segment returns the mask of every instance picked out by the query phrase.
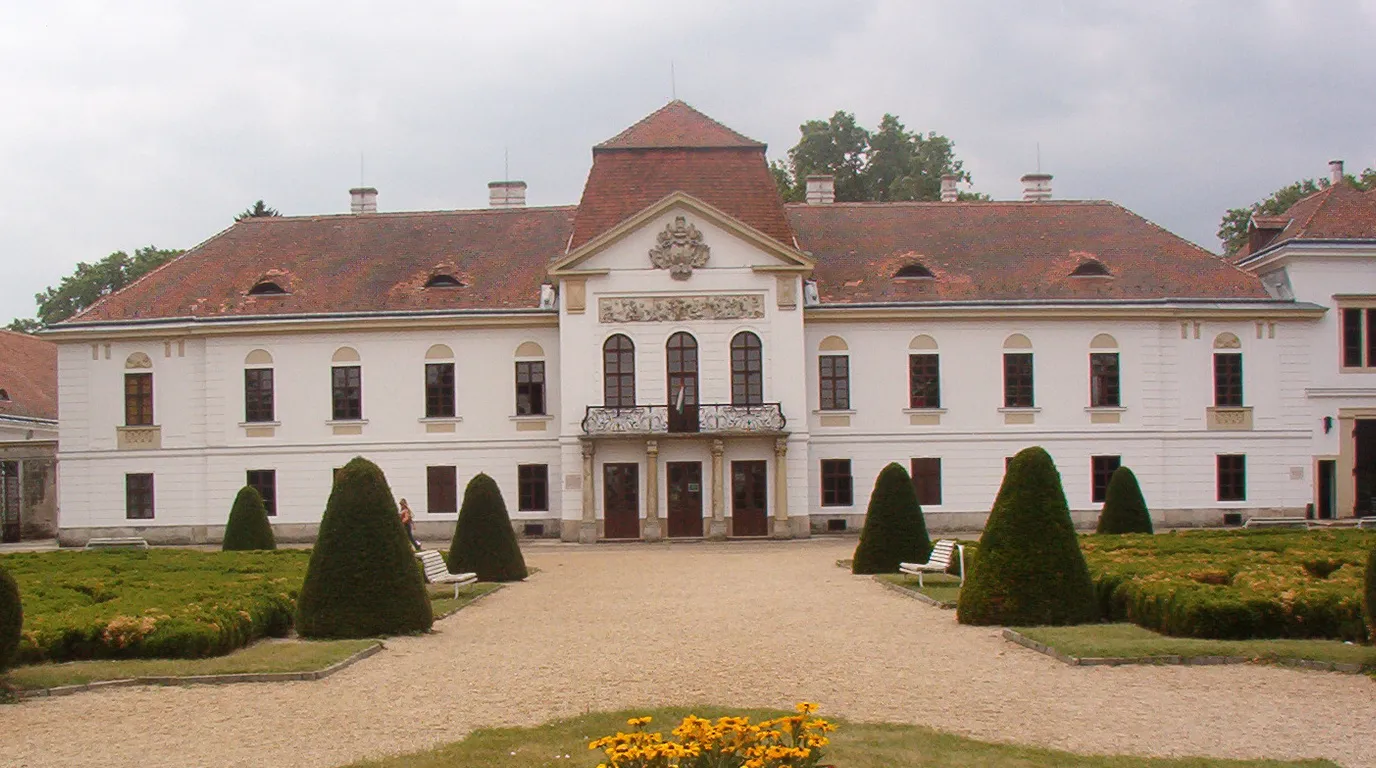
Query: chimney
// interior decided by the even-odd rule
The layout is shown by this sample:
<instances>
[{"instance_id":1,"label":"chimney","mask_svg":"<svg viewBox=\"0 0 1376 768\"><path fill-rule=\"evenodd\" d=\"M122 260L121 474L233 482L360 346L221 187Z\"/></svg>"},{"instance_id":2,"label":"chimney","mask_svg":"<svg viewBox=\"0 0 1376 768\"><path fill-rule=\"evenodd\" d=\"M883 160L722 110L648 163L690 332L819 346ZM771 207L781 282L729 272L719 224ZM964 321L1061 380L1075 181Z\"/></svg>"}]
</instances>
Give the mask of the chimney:
<instances>
[{"instance_id":1,"label":"chimney","mask_svg":"<svg viewBox=\"0 0 1376 768\"><path fill-rule=\"evenodd\" d=\"M1330 173L1330 183L1335 186L1342 182L1344 177L1344 160L1330 160L1328 164Z\"/></svg>"},{"instance_id":2,"label":"chimney","mask_svg":"<svg viewBox=\"0 0 1376 768\"><path fill-rule=\"evenodd\" d=\"M350 189L351 203L351 213L355 214L368 213L377 213L377 207L376 201L378 193L377 188L367 187Z\"/></svg>"},{"instance_id":3,"label":"chimney","mask_svg":"<svg viewBox=\"0 0 1376 768\"><path fill-rule=\"evenodd\" d=\"M1051 174L1036 173L1023 175L1020 180L1024 183L1023 201L1037 202L1051 199L1052 195L1051 181L1053 177Z\"/></svg>"},{"instance_id":4,"label":"chimney","mask_svg":"<svg viewBox=\"0 0 1376 768\"><path fill-rule=\"evenodd\" d=\"M496 181L488 183L491 208L502 208L525 207L527 184L523 181Z\"/></svg>"},{"instance_id":5,"label":"chimney","mask_svg":"<svg viewBox=\"0 0 1376 768\"><path fill-rule=\"evenodd\" d=\"M957 188L958 176L954 174L944 174L941 178L941 201L946 203L959 201L959 193Z\"/></svg>"},{"instance_id":6,"label":"chimney","mask_svg":"<svg viewBox=\"0 0 1376 768\"><path fill-rule=\"evenodd\" d=\"M829 175L811 175L806 178L806 203L810 205L831 204L835 202L834 176Z\"/></svg>"}]
</instances>

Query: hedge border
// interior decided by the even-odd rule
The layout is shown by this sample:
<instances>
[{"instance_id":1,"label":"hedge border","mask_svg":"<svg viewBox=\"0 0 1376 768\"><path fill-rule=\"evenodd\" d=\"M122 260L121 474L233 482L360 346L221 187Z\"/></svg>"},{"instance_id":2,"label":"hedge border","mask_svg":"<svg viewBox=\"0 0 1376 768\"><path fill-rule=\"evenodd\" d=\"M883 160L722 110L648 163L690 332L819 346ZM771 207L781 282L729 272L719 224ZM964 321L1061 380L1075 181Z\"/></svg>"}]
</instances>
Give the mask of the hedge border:
<instances>
[{"instance_id":1,"label":"hedge border","mask_svg":"<svg viewBox=\"0 0 1376 768\"><path fill-rule=\"evenodd\" d=\"M81 684L42 689L16 690L15 695L21 699L61 696L104 689L147 685L182 686L209 684L265 683L311 681L323 679L384 650L384 642L377 642L324 669L301 672L238 673L215 675L169 676L149 676L92 682Z\"/></svg>"},{"instance_id":2,"label":"hedge border","mask_svg":"<svg viewBox=\"0 0 1376 768\"><path fill-rule=\"evenodd\" d=\"M1071 666L1170 665L1205 666L1256 663L1269 663L1310 670L1356 674L1362 674L1365 668L1360 664L1292 658L1262 659L1234 656L1189 656L1171 655L1136 657L1076 657L1068 655L1052 647L1034 640L1014 630L1005 628L1001 631L1004 639L1043 654Z\"/></svg>"},{"instance_id":3,"label":"hedge border","mask_svg":"<svg viewBox=\"0 0 1376 768\"><path fill-rule=\"evenodd\" d=\"M873 577L874 581L888 589L895 591L905 596L934 607L953 611L957 605L957 601L940 601L916 590L909 589L880 578L877 575Z\"/></svg>"}]
</instances>

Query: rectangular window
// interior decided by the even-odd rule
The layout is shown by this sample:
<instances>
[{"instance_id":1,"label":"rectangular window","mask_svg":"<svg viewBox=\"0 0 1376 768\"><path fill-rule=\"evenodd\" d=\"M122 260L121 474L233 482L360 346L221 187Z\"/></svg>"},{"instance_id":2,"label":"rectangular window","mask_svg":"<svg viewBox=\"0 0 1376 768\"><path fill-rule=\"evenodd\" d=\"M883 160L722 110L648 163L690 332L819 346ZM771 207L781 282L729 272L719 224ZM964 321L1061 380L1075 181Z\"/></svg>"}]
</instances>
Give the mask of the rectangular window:
<instances>
[{"instance_id":1,"label":"rectangular window","mask_svg":"<svg viewBox=\"0 0 1376 768\"><path fill-rule=\"evenodd\" d=\"M457 501L457 482L456 467L450 466L428 466L427 471L427 511L431 513L454 513L458 512Z\"/></svg>"},{"instance_id":2,"label":"rectangular window","mask_svg":"<svg viewBox=\"0 0 1376 768\"><path fill-rule=\"evenodd\" d=\"M518 511L545 511L549 510L548 497L548 465L518 465Z\"/></svg>"},{"instance_id":3,"label":"rectangular window","mask_svg":"<svg viewBox=\"0 0 1376 768\"><path fill-rule=\"evenodd\" d=\"M1103 503L1106 498L1108 486L1113 473L1121 466L1121 456L1091 456L1092 485L1091 502L1096 503Z\"/></svg>"},{"instance_id":4,"label":"rectangular window","mask_svg":"<svg viewBox=\"0 0 1376 768\"><path fill-rule=\"evenodd\" d=\"M361 366L334 366L332 370L333 420L358 420L362 418L361 401Z\"/></svg>"},{"instance_id":5,"label":"rectangular window","mask_svg":"<svg viewBox=\"0 0 1376 768\"><path fill-rule=\"evenodd\" d=\"M126 519L154 519L154 475L150 473L126 474Z\"/></svg>"},{"instance_id":6,"label":"rectangular window","mask_svg":"<svg viewBox=\"0 0 1376 768\"><path fill-rule=\"evenodd\" d=\"M445 418L454 417L456 412L455 401L455 365L451 363L427 363L425 369L426 418Z\"/></svg>"},{"instance_id":7,"label":"rectangular window","mask_svg":"<svg viewBox=\"0 0 1376 768\"><path fill-rule=\"evenodd\" d=\"M939 354L910 354L909 358L910 390L910 408L940 408Z\"/></svg>"},{"instance_id":8,"label":"rectangular window","mask_svg":"<svg viewBox=\"0 0 1376 768\"><path fill-rule=\"evenodd\" d=\"M1355 368L1363 367L1363 329L1362 322L1364 314L1363 309L1353 308L1343 308L1340 317L1344 367Z\"/></svg>"},{"instance_id":9,"label":"rectangular window","mask_svg":"<svg viewBox=\"0 0 1376 768\"><path fill-rule=\"evenodd\" d=\"M941 464L941 458L912 458L911 463L911 477L917 496L920 505L942 505Z\"/></svg>"},{"instance_id":10,"label":"rectangular window","mask_svg":"<svg viewBox=\"0 0 1376 768\"><path fill-rule=\"evenodd\" d=\"M126 374L124 379L125 393L125 426L150 426L154 424L153 405L153 378L151 373L134 373Z\"/></svg>"},{"instance_id":11,"label":"rectangular window","mask_svg":"<svg viewBox=\"0 0 1376 768\"><path fill-rule=\"evenodd\" d=\"M245 422L273 422L275 418L273 368L245 369Z\"/></svg>"},{"instance_id":12,"label":"rectangular window","mask_svg":"<svg viewBox=\"0 0 1376 768\"><path fill-rule=\"evenodd\" d=\"M1033 353L1004 353L1004 408L1034 408L1033 383Z\"/></svg>"},{"instance_id":13,"label":"rectangular window","mask_svg":"<svg viewBox=\"0 0 1376 768\"><path fill-rule=\"evenodd\" d=\"M262 498L268 516L275 516L277 512L275 470L246 470L246 485L257 490Z\"/></svg>"},{"instance_id":14,"label":"rectangular window","mask_svg":"<svg viewBox=\"0 0 1376 768\"><path fill-rule=\"evenodd\" d=\"M1243 380L1242 357L1241 353L1214 353L1214 381L1215 407L1243 407Z\"/></svg>"},{"instance_id":15,"label":"rectangular window","mask_svg":"<svg viewBox=\"0 0 1376 768\"><path fill-rule=\"evenodd\" d=\"M543 360L516 362L516 415L545 415L545 373Z\"/></svg>"},{"instance_id":16,"label":"rectangular window","mask_svg":"<svg viewBox=\"0 0 1376 768\"><path fill-rule=\"evenodd\" d=\"M1376 308L1369 308L1365 310L1366 327L1366 368L1376 368Z\"/></svg>"},{"instance_id":17,"label":"rectangular window","mask_svg":"<svg viewBox=\"0 0 1376 768\"><path fill-rule=\"evenodd\" d=\"M847 459L821 460L821 478L822 506L853 506L853 482L851 474L851 461Z\"/></svg>"},{"instance_id":18,"label":"rectangular window","mask_svg":"<svg viewBox=\"0 0 1376 768\"><path fill-rule=\"evenodd\" d=\"M1246 497L1246 455L1217 455L1217 501L1244 501Z\"/></svg>"},{"instance_id":19,"label":"rectangular window","mask_svg":"<svg viewBox=\"0 0 1376 768\"><path fill-rule=\"evenodd\" d=\"M821 410L850 410L849 394L849 371L847 355L821 355L819 359L819 406Z\"/></svg>"},{"instance_id":20,"label":"rectangular window","mask_svg":"<svg viewBox=\"0 0 1376 768\"><path fill-rule=\"evenodd\" d=\"M1120 407L1120 386L1119 353L1090 353L1090 367L1091 377L1090 382L1091 392L1090 407Z\"/></svg>"}]
</instances>

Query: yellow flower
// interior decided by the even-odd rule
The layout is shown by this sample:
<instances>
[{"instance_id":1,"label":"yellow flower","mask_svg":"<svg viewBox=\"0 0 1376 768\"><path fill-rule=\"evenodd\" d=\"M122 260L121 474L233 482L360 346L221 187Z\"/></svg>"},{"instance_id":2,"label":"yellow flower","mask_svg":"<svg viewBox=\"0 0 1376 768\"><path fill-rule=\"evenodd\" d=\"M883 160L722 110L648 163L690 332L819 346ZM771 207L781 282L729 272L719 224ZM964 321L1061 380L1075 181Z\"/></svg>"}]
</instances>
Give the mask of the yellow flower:
<instances>
[{"instance_id":1,"label":"yellow flower","mask_svg":"<svg viewBox=\"0 0 1376 768\"><path fill-rule=\"evenodd\" d=\"M796 706L796 711L802 714L813 714L819 709L819 705L811 702L799 702Z\"/></svg>"}]
</instances>

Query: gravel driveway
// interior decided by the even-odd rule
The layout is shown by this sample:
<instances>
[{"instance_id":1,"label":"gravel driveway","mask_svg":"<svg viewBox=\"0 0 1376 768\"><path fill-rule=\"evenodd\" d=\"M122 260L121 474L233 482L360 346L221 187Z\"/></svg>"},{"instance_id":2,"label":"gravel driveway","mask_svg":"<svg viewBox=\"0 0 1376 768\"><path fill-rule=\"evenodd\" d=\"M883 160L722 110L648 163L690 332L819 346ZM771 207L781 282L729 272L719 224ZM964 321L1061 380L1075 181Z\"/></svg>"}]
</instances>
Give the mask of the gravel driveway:
<instances>
[{"instance_id":1,"label":"gravel driveway","mask_svg":"<svg viewBox=\"0 0 1376 768\"><path fill-rule=\"evenodd\" d=\"M478 726L537 723L593 710L694 703L784 708L803 698L822 702L824 714L863 720L918 723L982 738L1101 753L1333 759L1346 766L1376 766L1376 686L1368 677L1260 666L1072 668L999 639L997 629L959 627L952 612L926 606L833 566L836 558L849 557L854 539L780 543L617 545L536 545L527 549L528 562L542 571L439 623L431 636L388 640L387 651L321 682L120 689L0 706L0 766L327 766L454 741Z\"/></svg>"}]
</instances>

